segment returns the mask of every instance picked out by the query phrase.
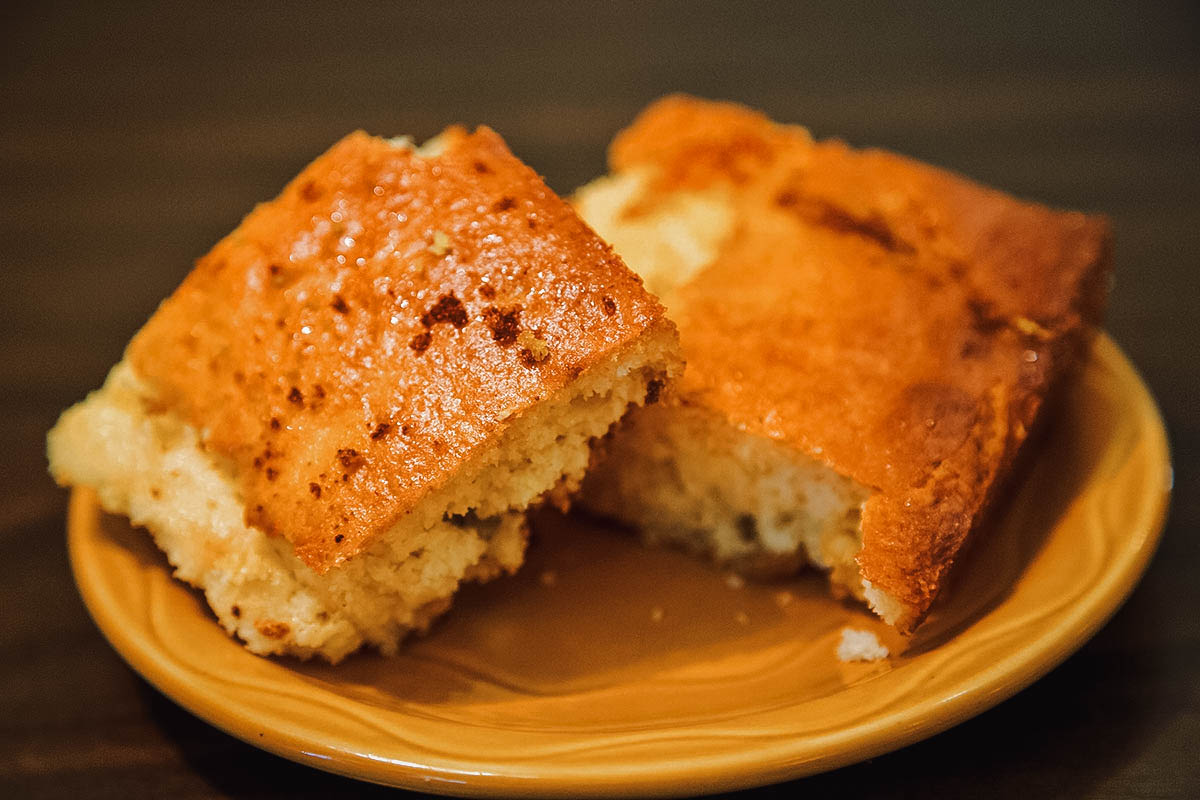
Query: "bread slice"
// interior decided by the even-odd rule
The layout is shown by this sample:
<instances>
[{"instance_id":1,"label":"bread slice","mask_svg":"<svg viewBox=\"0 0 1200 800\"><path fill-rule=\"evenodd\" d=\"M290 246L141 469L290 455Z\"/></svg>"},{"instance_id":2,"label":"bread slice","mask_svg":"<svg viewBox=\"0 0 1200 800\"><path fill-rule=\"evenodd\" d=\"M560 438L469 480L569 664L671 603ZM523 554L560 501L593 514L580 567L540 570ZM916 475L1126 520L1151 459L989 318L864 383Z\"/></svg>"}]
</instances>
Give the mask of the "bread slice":
<instances>
[{"instance_id":1,"label":"bread slice","mask_svg":"<svg viewBox=\"0 0 1200 800\"><path fill-rule=\"evenodd\" d=\"M47 439L51 471L60 483L95 488L103 507L148 528L183 580L203 589L220 623L255 652L318 655L335 662L365 643L392 652L406 631L423 629L447 606L460 581L489 579L521 565L526 538L525 509L543 501L561 502L578 486L589 460L589 445L630 407L656 397L663 382L680 370L676 332L658 303L601 240L485 127L470 134L455 127L419 151L406 142L351 134L310 165L274 200L258 207L205 257L134 338L102 389L64 414Z\"/></svg>"},{"instance_id":2,"label":"bread slice","mask_svg":"<svg viewBox=\"0 0 1200 800\"><path fill-rule=\"evenodd\" d=\"M1109 271L1109 234L1105 220L1024 203L946 172L885 152L814 140L802 128L781 126L743 107L672 96L651 106L611 147L611 174L579 191L576 207L663 299L679 327L687 369L667 402L634 413L606 445L608 457L585 481L584 500L592 508L640 527L650 540L676 543L748 572L788 572L807 562L827 570L836 589L864 600L895 627L909 632L922 620L1038 413L1048 390L1079 358L1102 312Z\"/></svg>"}]
</instances>

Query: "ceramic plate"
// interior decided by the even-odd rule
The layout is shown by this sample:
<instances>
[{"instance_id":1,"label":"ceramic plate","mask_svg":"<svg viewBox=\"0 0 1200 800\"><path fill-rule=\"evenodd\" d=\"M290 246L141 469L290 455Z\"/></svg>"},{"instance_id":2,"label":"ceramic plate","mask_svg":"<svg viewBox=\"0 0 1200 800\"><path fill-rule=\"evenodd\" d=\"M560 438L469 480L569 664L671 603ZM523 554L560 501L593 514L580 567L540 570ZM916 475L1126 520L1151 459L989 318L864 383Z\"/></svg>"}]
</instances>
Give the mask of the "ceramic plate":
<instances>
[{"instance_id":1,"label":"ceramic plate","mask_svg":"<svg viewBox=\"0 0 1200 800\"><path fill-rule=\"evenodd\" d=\"M251 744L320 769L407 788L461 795L637 795L694 793L764 784L831 769L894 749L952 726L1008 697L1051 669L1092 635L1131 591L1156 547L1172 478L1164 430L1153 400L1123 354L1102 336L997 517L960 565L948 596L914 638L902 643L865 611L830 599L819 575L771 585L744 584L677 553L643 550L630 536L588 520L542 516L522 574L465 591L429 636L411 640L400 656L356 655L338 667L256 657L223 634L198 594L175 581L146 534L100 512L92 492L75 491L70 505L69 546L78 586L100 628L124 658L159 689L202 718ZM842 627L875 630L894 652L886 662L845 664L834 655Z\"/></svg>"}]
</instances>

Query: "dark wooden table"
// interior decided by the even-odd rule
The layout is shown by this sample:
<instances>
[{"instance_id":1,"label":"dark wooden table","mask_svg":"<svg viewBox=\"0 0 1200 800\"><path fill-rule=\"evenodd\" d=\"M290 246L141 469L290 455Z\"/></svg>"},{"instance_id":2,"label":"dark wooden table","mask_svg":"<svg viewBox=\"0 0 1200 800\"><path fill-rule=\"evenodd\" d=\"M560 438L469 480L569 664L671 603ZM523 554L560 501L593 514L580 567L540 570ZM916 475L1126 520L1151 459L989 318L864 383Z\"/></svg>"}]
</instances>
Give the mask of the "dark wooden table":
<instances>
[{"instance_id":1,"label":"dark wooden table","mask_svg":"<svg viewBox=\"0 0 1200 800\"><path fill-rule=\"evenodd\" d=\"M65 495L44 476L43 435L61 409L98 385L131 334L207 248L310 159L351 128L428 136L450 121L491 124L559 190L566 192L603 170L605 142L647 101L672 89L741 100L825 134L893 148L954 168L1027 197L1111 214L1118 235L1117 280L1108 327L1146 377L1162 405L1174 449L1177 494L1158 556L1123 610L1077 655L1019 696L948 732L899 752L784 787L813 796L1200 797L1200 542L1200 18L1192 5L984 4L946 16L912 2L882 16L867 3L748 5L725 2L690 4L376 4L353 9L305 4L55 9L6 5L0 15L0 250L5 289L0 296L0 448L4 455L0 525L0 797L73 797L315 795L381 791L301 767L248 747L194 718L143 682L105 643L86 614L69 575L63 542Z\"/></svg>"}]
</instances>

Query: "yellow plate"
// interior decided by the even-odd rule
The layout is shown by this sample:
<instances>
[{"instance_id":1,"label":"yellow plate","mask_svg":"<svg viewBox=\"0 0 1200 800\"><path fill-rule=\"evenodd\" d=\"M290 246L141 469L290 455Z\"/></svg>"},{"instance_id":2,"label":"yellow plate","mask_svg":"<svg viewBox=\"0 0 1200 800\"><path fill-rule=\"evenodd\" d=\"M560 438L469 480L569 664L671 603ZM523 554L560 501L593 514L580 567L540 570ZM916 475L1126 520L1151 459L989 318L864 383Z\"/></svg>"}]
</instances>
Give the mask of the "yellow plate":
<instances>
[{"instance_id":1,"label":"yellow plate","mask_svg":"<svg viewBox=\"0 0 1200 800\"><path fill-rule=\"evenodd\" d=\"M1111 340L1102 336L1000 516L962 563L949 595L914 639L901 644L865 611L829 599L819 575L771 586L743 585L677 553L642 550L630 537L581 520L542 517L526 568L516 577L467 590L429 636L412 640L398 658L359 655L336 667L252 656L222 632L198 594L170 578L168 568L145 534L99 511L92 492L75 491L69 512L70 553L77 583L98 626L132 667L190 711L253 745L318 768L381 783L462 795L636 795L696 793L781 781L865 759L943 730L1003 700L1051 669L1094 633L1133 588L1156 546L1172 481L1167 445L1158 409L1132 367ZM883 663L843 665L834 654L840 631L845 625L877 631L899 652Z\"/></svg>"}]
</instances>

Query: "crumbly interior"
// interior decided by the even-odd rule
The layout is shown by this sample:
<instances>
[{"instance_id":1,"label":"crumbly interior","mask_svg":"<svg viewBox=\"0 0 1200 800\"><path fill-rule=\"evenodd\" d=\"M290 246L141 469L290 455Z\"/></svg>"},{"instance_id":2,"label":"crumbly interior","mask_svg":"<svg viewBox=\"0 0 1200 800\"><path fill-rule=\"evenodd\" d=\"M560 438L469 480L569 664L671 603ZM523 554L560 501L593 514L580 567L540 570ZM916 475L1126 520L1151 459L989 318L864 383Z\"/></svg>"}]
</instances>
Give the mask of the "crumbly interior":
<instances>
[{"instance_id":1,"label":"crumbly interior","mask_svg":"<svg viewBox=\"0 0 1200 800\"><path fill-rule=\"evenodd\" d=\"M867 602L885 620L895 624L907 611L901 603L862 578L855 558L861 547L860 513L870 491L807 455L758 434L736 429L726 420L686 400L682 403L638 410L630 414L605 444L607 457L590 472L581 497L584 506L639 528L648 541L677 545L748 574L786 575L807 563L828 570L835 593L847 593ZM596 180L578 191L572 201L578 212L672 308L676 289L687 283L718 256L722 242L734 229L732 199L719 190L674 193L646 205L643 198L651 177L647 172L632 170Z\"/></svg>"},{"instance_id":2,"label":"crumbly interior","mask_svg":"<svg viewBox=\"0 0 1200 800\"><path fill-rule=\"evenodd\" d=\"M817 461L769 439L739 431L703 409L664 405L637 409L626 418L605 445L605 458L589 473L584 483L583 502L592 510L636 526L649 543L678 546L746 574L765 576L789 574L807 563L828 571L834 586L864 600L864 587L854 558L861 547L860 512L868 491Z\"/></svg>"},{"instance_id":3,"label":"crumbly interior","mask_svg":"<svg viewBox=\"0 0 1200 800\"><path fill-rule=\"evenodd\" d=\"M297 558L287 540L245 525L243 505L228 467L203 449L198 431L173 413L152 411L151 392L125 361L116 365L102 388L65 413L47 438L51 472L60 483L94 487L104 508L148 529L182 580L201 588L222 626L258 654L318 655L334 663L366 643L391 653L408 631L422 631L446 608L462 580L487 580L521 566L526 539L525 509L545 496L559 497L580 483L589 460L591 440L602 436L630 405L644 402L648 384L679 369L664 353L674 351L674 331L664 324L640 337L637 343L588 370L569 386L513 419L497 441L467 462L451 480L434 491L363 552L321 575Z\"/></svg>"}]
</instances>

